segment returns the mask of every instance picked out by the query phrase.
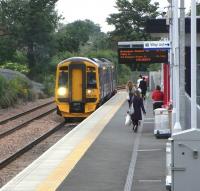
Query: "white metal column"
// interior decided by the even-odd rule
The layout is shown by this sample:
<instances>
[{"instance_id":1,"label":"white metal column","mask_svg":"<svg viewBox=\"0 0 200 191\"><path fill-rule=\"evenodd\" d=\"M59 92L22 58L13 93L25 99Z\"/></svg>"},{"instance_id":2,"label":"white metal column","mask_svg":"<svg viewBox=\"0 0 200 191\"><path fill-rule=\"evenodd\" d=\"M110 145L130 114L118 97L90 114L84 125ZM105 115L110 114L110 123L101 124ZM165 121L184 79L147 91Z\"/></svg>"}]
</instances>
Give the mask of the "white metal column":
<instances>
[{"instance_id":1,"label":"white metal column","mask_svg":"<svg viewBox=\"0 0 200 191\"><path fill-rule=\"evenodd\" d=\"M197 94L196 87L196 63L197 65L196 43L197 39L196 34L196 0L192 0L191 3L191 128L196 129L197 127L197 109L196 92Z\"/></svg>"},{"instance_id":2,"label":"white metal column","mask_svg":"<svg viewBox=\"0 0 200 191\"><path fill-rule=\"evenodd\" d=\"M173 79L174 84L175 88L175 96L176 102L175 100L176 112L176 119L174 127L174 132L180 131L181 130L180 119L180 90L179 73L179 38L179 29L178 12L178 0L173 0L173 5L174 9L173 13L174 13L173 21L174 35L173 39L174 43L174 75L175 73L174 78L176 79Z\"/></svg>"}]
</instances>

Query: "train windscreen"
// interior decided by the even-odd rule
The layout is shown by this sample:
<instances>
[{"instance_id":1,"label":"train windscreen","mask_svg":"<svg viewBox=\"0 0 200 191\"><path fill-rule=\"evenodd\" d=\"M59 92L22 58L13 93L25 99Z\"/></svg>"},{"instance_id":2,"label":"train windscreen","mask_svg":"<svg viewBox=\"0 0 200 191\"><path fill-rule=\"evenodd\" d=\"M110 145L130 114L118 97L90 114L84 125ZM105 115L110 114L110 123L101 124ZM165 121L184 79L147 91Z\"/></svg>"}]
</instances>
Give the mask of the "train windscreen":
<instances>
[{"instance_id":1,"label":"train windscreen","mask_svg":"<svg viewBox=\"0 0 200 191\"><path fill-rule=\"evenodd\" d=\"M62 71L61 71L59 75L59 86L62 87L60 86L64 87L68 87L68 72Z\"/></svg>"},{"instance_id":2,"label":"train windscreen","mask_svg":"<svg viewBox=\"0 0 200 191\"><path fill-rule=\"evenodd\" d=\"M97 87L96 78L96 73L94 72L87 72L87 88L89 89L93 89Z\"/></svg>"}]
</instances>

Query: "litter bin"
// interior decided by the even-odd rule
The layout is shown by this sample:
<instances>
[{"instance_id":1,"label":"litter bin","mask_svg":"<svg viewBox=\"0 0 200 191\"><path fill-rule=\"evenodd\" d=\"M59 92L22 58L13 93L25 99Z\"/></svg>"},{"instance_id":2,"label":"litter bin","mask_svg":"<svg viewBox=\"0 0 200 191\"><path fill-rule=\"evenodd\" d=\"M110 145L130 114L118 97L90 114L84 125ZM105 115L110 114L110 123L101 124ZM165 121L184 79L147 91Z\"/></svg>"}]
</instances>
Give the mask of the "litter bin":
<instances>
[{"instance_id":1,"label":"litter bin","mask_svg":"<svg viewBox=\"0 0 200 191\"><path fill-rule=\"evenodd\" d=\"M163 108L159 108L154 110L155 118L154 135L158 138L166 138L170 137L171 133L169 126L169 114L167 109Z\"/></svg>"}]
</instances>

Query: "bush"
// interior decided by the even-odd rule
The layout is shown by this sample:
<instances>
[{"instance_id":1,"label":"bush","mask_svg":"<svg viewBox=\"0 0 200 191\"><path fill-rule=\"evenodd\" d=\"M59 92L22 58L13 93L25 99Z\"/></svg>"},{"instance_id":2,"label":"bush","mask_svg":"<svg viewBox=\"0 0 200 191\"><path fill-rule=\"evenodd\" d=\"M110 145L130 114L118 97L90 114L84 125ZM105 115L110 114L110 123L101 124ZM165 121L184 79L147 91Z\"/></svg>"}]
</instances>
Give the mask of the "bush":
<instances>
[{"instance_id":1,"label":"bush","mask_svg":"<svg viewBox=\"0 0 200 191\"><path fill-rule=\"evenodd\" d=\"M15 78L9 81L10 88L14 91L16 92L18 97L24 100L28 100L29 89L31 88L28 82L21 78L17 77L18 78Z\"/></svg>"},{"instance_id":2,"label":"bush","mask_svg":"<svg viewBox=\"0 0 200 191\"><path fill-rule=\"evenodd\" d=\"M54 95L55 85L55 76L53 75L48 75L50 76L46 76L43 82L44 88L44 93L48 96L53 96Z\"/></svg>"},{"instance_id":3,"label":"bush","mask_svg":"<svg viewBox=\"0 0 200 191\"><path fill-rule=\"evenodd\" d=\"M28 67L25 65L24 65L17 63L7 62L9 63L6 63L2 65L0 65L0 68L13 70L16 71L21 72L19 73L27 74L29 71Z\"/></svg>"},{"instance_id":4,"label":"bush","mask_svg":"<svg viewBox=\"0 0 200 191\"><path fill-rule=\"evenodd\" d=\"M19 63L25 65L26 65L27 62L28 64L28 60L26 54L26 53L27 52L23 51L16 50L15 54L14 55L13 61L17 62L15 63Z\"/></svg>"},{"instance_id":5,"label":"bush","mask_svg":"<svg viewBox=\"0 0 200 191\"><path fill-rule=\"evenodd\" d=\"M35 95L34 94L31 90L31 88L28 82L23 79L18 77L9 81L7 81L4 77L0 76L0 107L5 108L11 106L12 106L18 102L20 100L26 101L35 99Z\"/></svg>"},{"instance_id":6,"label":"bush","mask_svg":"<svg viewBox=\"0 0 200 191\"><path fill-rule=\"evenodd\" d=\"M17 101L17 94L15 90L12 90L9 83L4 77L0 76L0 106L3 108L10 107L8 106L13 106Z\"/></svg>"}]
</instances>

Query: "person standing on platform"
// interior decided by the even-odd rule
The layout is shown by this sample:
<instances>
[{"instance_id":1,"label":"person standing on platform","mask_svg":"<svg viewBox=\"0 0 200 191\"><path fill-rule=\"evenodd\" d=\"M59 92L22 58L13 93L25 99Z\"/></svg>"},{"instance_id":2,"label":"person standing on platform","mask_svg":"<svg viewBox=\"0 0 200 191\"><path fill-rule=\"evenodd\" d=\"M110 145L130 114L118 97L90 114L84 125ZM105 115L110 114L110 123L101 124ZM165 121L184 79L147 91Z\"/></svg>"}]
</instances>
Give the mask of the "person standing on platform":
<instances>
[{"instance_id":1,"label":"person standing on platform","mask_svg":"<svg viewBox=\"0 0 200 191\"><path fill-rule=\"evenodd\" d=\"M156 87L156 88L152 93L153 106L153 110L158 109L156 108L161 108L163 104L164 95L162 91L161 92L161 88L158 84Z\"/></svg>"},{"instance_id":2,"label":"person standing on platform","mask_svg":"<svg viewBox=\"0 0 200 191\"><path fill-rule=\"evenodd\" d=\"M145 77L142 77L142 80L140 82L139 87L141 90L142 98L145 100L147 88L147 84L145 80Z\"/></svg>"},{"instance_id":3,"label":"person standing on platform","mask_svg":"<svg viewBox=\"0 0 200 191\"><path fill-rule=\"evenodd\" d=\"M138 79L137 82L137 88L139 88L140 82L142 79L142 75L140 74Z\"/></svg>"},{"instance_id":4,"label":"person standing on platform","mask_svg":"<svg viewBox=\"0 0 200 191\"><path fill-rule=\"evenodd\" d=\"M135 90L134 86L132 81L128 81L127 85L126 86L127 91L128 95L127 101L128 99L129 109L130 107L131 100L134 94Z\"/></svg>"},{"instance_id":5,"label":"person standing on platform","mask_svg":"<svg viewBox=\"0 0 200 191\"><path fill-rule=\"evenodd\" d=\"M131 116L132 121L133 125L133 128L134 132L137 132L139 123L139 120L142 120L142 114L141 109L143 112L143 114L147 114L146 113L143 103L143 100L140 95L140 92L137 90L136 90L134 95L131 101L131 104L133 104L134 112Z\"/></svg>"}]
</instances>

